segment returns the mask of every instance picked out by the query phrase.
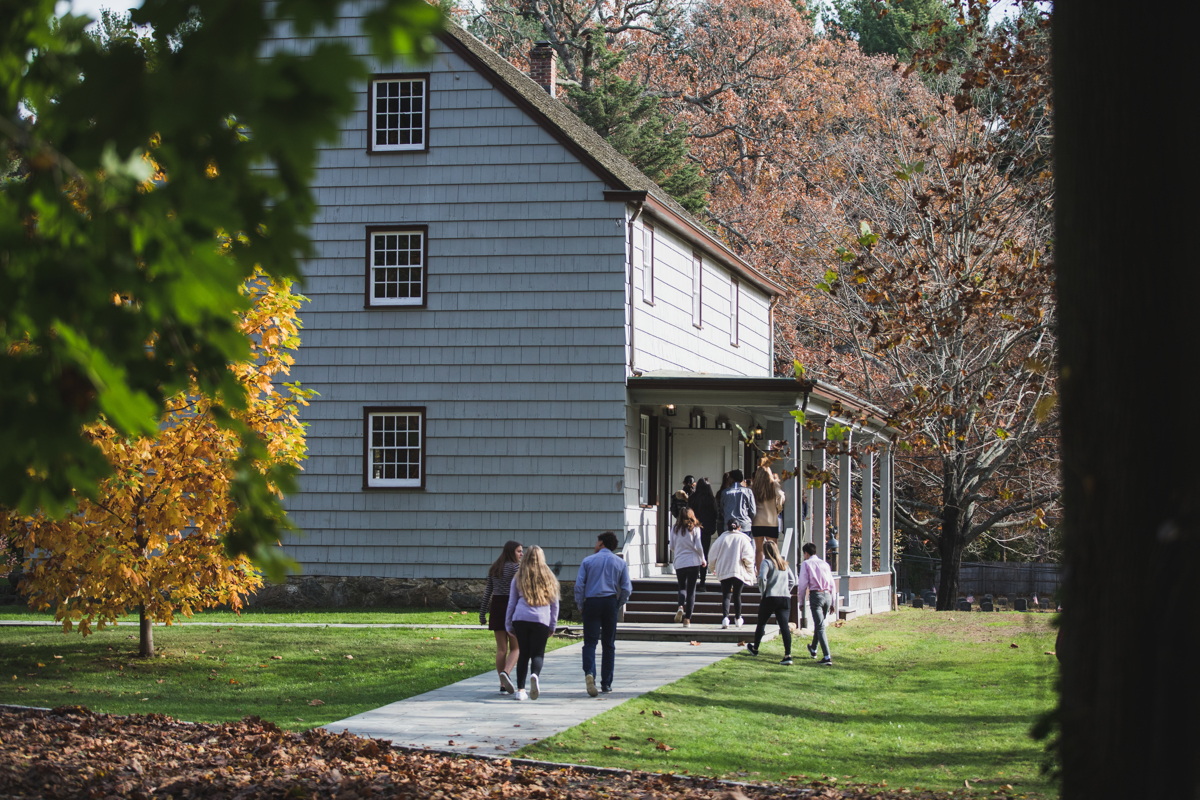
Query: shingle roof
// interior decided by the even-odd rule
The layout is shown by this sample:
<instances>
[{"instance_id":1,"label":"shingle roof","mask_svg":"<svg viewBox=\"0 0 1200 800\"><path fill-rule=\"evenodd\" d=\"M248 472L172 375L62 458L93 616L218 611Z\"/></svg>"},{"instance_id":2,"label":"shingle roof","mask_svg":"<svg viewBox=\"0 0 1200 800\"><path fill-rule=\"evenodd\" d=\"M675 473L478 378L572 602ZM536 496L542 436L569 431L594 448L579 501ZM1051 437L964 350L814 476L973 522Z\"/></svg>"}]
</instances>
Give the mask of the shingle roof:
<instances>
[{"instance_id":1,"label":"shingle roof","mask_svg":"<svg viewBox=\"0 0 1200 800\"><path fill-rule=\"evenodd\" d=\"M647 193L655 205L668 212L697 236L734 271L740 273L770 293L781 294L784 289L768 279L727 248L706 226L692 215L664 190L639 170L563 103L550 96L546 89L466 30L448 21L441 39L464 58L471 62L503 92L521 107L603 179L612 189Z\"/></svg>"}]
</instances>

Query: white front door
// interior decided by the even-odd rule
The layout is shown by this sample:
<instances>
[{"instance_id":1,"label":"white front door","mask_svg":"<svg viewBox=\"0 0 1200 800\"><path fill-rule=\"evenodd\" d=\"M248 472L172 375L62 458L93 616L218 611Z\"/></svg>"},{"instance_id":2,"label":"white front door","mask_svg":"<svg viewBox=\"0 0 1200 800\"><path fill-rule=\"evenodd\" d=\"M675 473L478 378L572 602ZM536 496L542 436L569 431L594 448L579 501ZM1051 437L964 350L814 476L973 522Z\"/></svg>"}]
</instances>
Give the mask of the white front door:
<instances>
[{"instance_id":1,"label":"white front door","mask_svg":"<svg viewBox=\"0 0 1200 800\"><path fill-rule=\"evenodd\" d=\"M672 431L671 480L669 497L681 488L684 476L691 475L696 479L708 478L712 484L714 494L719 490L722 476L727 471L741 467L742 445L734 430L677 428Z\"/></svg>"}]
</instances>

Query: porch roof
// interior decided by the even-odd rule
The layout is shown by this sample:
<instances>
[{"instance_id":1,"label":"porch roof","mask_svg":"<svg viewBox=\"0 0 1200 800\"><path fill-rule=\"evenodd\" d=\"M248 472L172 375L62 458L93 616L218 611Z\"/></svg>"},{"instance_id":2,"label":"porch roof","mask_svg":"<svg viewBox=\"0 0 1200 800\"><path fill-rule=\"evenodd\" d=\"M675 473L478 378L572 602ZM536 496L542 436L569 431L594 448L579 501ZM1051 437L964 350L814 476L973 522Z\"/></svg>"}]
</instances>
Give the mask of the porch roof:
<instances>
[{"instance_id":1,"label":"porch roof","mask_svg":"<svg viewBox=\"0 0 1200 800\"><path fill-rule=\"evenodd\" d=\"M684 404L717 405L750 409L763 416L777 420L790 418L790 411L807 405L807 412L816 416L833 419L884 438L900 434L899 430L887 424L888 415L884 410L830 384L811 379L799 380L792 378L760 377L659 370L628 377L627 384L632 402L654 405Z\"/></svg>"}]
</instances>

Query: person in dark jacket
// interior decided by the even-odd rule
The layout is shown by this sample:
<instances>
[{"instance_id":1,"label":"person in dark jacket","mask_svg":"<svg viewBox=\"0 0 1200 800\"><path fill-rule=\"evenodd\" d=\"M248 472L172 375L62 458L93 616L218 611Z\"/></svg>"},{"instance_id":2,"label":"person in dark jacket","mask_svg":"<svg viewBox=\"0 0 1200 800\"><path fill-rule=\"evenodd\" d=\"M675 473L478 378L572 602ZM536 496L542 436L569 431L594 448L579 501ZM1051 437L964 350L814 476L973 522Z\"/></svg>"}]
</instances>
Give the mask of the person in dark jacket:
<instances>
[{"instance_id":1,"label":"person in dark jacket","mask_svg":"<svg viewBox=\"0 0 1200 800\"><path fill-rule=\"evenodd\" d=\"M678 520L682 511L688 507L688 501L694 492L695 486L694 477L688 474L683 481L683 487L673 495L670 506L671 519Z\"/></svg>"},{"instance_id":2,"label":"person in dark jacket","mask_svg":"<svg viewBox=\"0 0 1200 800\"><path fill-rule=\"evenodd\" d=\"M697 483L694 491L688 501L688 507L692 510L701 526L701 541L706 562L711 543L717 532L718 516L715 498L710 481L707 477L702 477ZM700 591L706 591L707 564L702 568L698 584Z\"/></svg>"},{"instance_id":3,"label":"person in dark jacket","mask_svg":"<svg viewBox=\"0 0 1200 800\"><path fill-rule=\"evenodd\" d=\"M744 474L740 469L730 470L731 485L718 495L718 507L721 517L721 522L726 530L730 527L729 522L736 520L739 524L739 530L745 535L751 535L752 520L758 510L753 492L744 485Z\"/></svg>"}]
</instances>

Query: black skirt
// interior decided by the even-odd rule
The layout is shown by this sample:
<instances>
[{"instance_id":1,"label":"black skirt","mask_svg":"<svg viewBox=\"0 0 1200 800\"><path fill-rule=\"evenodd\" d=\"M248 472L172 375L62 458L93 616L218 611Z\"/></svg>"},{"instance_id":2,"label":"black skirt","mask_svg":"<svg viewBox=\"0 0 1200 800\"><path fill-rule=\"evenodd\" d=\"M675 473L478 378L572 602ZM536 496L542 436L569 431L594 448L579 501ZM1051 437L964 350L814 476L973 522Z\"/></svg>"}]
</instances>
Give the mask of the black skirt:
<instances>
[{"instance_id":1,"label":"black skirt","mask_svg":"<svg viewBox=\"0 0 1200 800\"><path fill-rule=\"evenodd\" d=\"M488 628L491 631L506 631L505 622L509 597L505 595L494 594L490 602Z\"/></svg>"}]
</instances>

